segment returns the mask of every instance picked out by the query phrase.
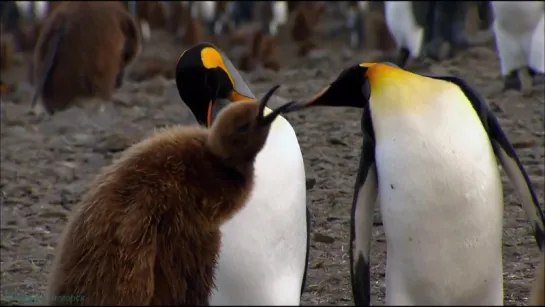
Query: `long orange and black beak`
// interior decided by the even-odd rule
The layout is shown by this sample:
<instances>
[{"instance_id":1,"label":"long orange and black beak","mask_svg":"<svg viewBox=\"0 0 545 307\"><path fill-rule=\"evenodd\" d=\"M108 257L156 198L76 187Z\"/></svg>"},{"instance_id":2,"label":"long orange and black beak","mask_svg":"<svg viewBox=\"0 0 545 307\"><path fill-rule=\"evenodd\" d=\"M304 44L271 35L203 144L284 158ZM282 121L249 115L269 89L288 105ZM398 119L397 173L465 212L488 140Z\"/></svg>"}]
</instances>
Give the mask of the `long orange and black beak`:
<instances>
[{"instance_id":1,"label":"long orange and black beak","mask_svg":"<svg viewBox=\"0 0 545 307\"><path fill-rule=\"evenodd\" d=\"M369 101L371 94L371 82L376 70L383 70L387 67L392 68L395 64L385 63L363 63L350 67L345 70L329 85L324 88L317 94L308 99L298 102L291 107L289 112L295 111L309 107L316 106L327 106L350 107L364 108L368 106Z\"/></svg>"},{"instance_id":2,"label":"long orange and black beak","mask_svg":"<svg viewBox=\"0 0 545 307\"><path fill-rule=\"evenodd\" d=\"M290 112L310 107L319 106L339 106L363 108L368 102L370 94L369 86L366 74L367 72L367 68L360 65L349 67L349 68L341 72L339 76L330 84L324 88L318 93L307 99L298 102L290 108Z\"/></svg>"},{"instance_id":3,"label":"long orange and black beak","mask_svg":"<svg viewBox=\"0 0 545 307\"><path fill-rule=\"evenodd\" d=\"M213 120L222 108L226 105L230 103L242 101L255 101L256 97L252 92L235 67L225 54L218 48L212 44L208 43L200 43L186 50L179 58L176 70L176 80L181 97L186 91L200 92L200 96L207 97L206 102L199 103L207 103L206 114L206 124L210 126ZM205 71L204 76L203 84L196 83L197 81L201 82L196 75L193 79L197 78L199 80L191 80L192 76L186 72L191 70L195 71L200 70ZM183 76L185 79L185 84L179 84ZM183 96L182 98L187 104L191 104Z\"/></svg>"}]
</instances>

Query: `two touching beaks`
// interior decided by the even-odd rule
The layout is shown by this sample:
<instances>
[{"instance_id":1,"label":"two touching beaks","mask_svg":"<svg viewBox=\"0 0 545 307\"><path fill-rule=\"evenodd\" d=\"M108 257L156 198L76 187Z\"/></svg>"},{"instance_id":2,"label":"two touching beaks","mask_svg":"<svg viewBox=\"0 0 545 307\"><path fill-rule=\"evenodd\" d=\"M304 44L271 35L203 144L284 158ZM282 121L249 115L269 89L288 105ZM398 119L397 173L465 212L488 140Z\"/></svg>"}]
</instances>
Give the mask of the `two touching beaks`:
<instances>
[{"instance_id":1,"label":"two touching beaks","mask_svg":"<svg viewBox=\"0 0 545 307\"><path fill-rule=\"evenodd\" d=\"M294 103L293 101L288 102L282 105L274 110L269 114L265 116L263 114L268 102L274 93L281 85L275 85L269 90L259 102L259 106L257 122L264 125L270 125L278 115L282 114L287 112Z\"/></svg>"}]
</instances>

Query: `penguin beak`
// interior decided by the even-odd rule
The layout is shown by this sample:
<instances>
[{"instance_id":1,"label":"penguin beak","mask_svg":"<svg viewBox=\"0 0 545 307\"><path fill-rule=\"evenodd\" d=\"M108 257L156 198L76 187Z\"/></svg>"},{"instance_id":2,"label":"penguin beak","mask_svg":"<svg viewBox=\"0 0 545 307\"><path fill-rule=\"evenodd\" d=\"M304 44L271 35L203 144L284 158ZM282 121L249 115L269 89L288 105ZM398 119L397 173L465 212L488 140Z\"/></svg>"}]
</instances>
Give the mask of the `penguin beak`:
<instances>
[{"instance_id":1,"label":"penguin beak","mask_svg":"<svg viewBox=\"0 0 545 307\"><path fill-rule=\"evenodd\" d=\"M286 112L288 110L296 103L292 101L287 103L286 103L272 111L272 112L265 116L264 117L263 113L268 102L274 93L281 85L277 85L272 87L259 102L259 108L257 117L256 121L259 126L269 126L276 118L279 115Z\"/></svg>"},{"instance_id":2,"label":"penguin beak","mask_svg":"<svg viewBox=\"0 0 545 307\"><path fill-rule=\"evenodd\" d=\"M219 99L211 100L208 105L207 120L207 125L209 128L212 124L213 120L224 107L233 102L235 102L228 99L223 99ZM237 101L241 101L245 99L239 99L241 100L237 100ZM250 99L252 101L256 99Z\"/></svg>"},{"instance_id":3,"label":"penguin beak","mask_svg":"<svg viewBox=\"0 0 545 307\"><path fill-rule=\"evenodd\" d=\"M362 108L368 105L368 103L371 93L369 80L366 75L367 69L368 68L358 65L349 68L341 73L338 78L319 92L310 98L293 104L285 113L296 111L313 106L326 106L353 107Z\"/></svg>"}]
</instances>

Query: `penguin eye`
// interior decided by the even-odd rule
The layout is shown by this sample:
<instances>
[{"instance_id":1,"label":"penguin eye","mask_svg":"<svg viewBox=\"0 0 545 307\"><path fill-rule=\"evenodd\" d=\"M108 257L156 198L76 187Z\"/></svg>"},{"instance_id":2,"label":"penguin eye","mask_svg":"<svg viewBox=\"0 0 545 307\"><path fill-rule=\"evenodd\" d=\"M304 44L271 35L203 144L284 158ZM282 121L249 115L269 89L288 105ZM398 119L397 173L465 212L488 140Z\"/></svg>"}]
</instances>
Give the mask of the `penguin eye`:
<instances>
[{"instance_id":1,"label":"penguin eye","mask_svg":"<svg viewBox=\"0 0 545 307\"><path fill-rule=\"evenodd\" d=\"M248 131L250 127L250 123L248 122L247 122L243 124L238 126L237 128L237 132L244 133L242 132L246 132Z\"/></svg>"}]
</instances>

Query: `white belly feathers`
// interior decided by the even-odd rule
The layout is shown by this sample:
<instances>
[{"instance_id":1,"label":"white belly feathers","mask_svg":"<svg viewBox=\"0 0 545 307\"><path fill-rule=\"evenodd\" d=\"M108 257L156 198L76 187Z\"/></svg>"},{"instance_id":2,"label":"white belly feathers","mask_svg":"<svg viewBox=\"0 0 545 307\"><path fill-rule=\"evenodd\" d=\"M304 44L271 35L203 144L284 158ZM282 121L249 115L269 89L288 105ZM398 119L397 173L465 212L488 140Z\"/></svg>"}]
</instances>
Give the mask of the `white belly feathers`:
<instances>
[{"instance_id":1,"label":"white belly feathers","mask_svg":"<svg viewBox=\"0 0 545 307\"><path fill-rule=\"evenodd\" d=\"M272 305L299 305L302 280L305 267L306 247L306 184L303 160L296 136L292 128L284 118L278 117L273 124L265 146L258 155L255 164L256 174L254 190L246 206L231 220L222 226L223 240L216 276L217 290L213 294L210 301L212 305L241 305L249 304Z\"/></svg>"}]
</instances>

